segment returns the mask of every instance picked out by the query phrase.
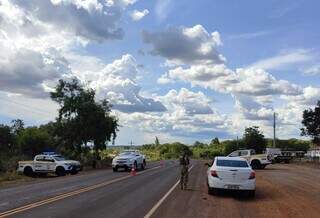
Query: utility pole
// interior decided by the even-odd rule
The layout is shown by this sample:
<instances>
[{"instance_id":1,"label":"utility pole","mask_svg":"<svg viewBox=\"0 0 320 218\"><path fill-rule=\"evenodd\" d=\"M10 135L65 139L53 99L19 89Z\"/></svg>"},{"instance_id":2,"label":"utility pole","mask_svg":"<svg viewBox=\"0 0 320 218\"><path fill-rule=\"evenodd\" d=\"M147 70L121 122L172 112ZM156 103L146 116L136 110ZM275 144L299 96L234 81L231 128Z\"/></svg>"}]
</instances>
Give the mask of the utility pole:
<instances>
[{"instance_id":1,"label":"utility pole","mask_svg":"<svg viewBox=\"0 0 320 218\"><path fill-rule=\"evenodd\" d=\"M276 114L274 111L273 118L273 148L277 147L276 146Z\"/></svg>"},{"instance_id":2,"label":"utility pole","mask_svg":"<svg viewBox=\"0 0 320 218\"><path fill-rule=\"evenodd\" d=\"M237 137L236 143L237 145L237 149L239 149L238 136Z\"/></svg>"}]
</instances>

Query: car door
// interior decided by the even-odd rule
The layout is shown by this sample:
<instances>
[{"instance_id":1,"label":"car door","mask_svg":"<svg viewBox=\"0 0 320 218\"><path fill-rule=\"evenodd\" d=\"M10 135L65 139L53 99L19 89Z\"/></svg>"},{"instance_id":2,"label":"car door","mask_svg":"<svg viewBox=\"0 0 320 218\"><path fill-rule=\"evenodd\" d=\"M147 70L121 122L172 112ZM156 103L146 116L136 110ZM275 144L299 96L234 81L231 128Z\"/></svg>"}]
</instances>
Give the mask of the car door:
<instances>
[{"instance_id":1,"label":"car door","mask_svg":"<svg viewBox=\"0 0 320 218\"><path fill-rule=\"evenodd\" d=\"M55 168L56 164L54 159L50 156L45 156L44 161L45 161L45 165L47 166L44 167L46 171L51 172L55 171Z\"/></svg>"},{"instance_id":2,"label":"car door","mask_svg":"<svg viewBox=\"0 0 320 218\"><path fill-rule=\"evenodd\" d=\"M44 161L44 155L38 155L35 160L34 165L35 171L37 172L41 172L46 170L46 165Z\"/></svg>"},{"instance_id":3,"label":"car door","mask_svg":"<svg viewBox=\"0 0 320 218\"><path fill-rule=\"evenodd\" d=\"M142 156L139 152L137 152L135 153L137 162L138 166L139 165L143 163Z\"/></svg>"},{"instance_id":4,"label":"car door","mask_svg":"<svg viewBox=\"0 0 320 218\"><path fill-rule=\"evenodd\" d=\"M250 154L248 150L243 150L239 152L239 156L247 160L248 161L250 161Z\"/></svg>"}]
</instances>

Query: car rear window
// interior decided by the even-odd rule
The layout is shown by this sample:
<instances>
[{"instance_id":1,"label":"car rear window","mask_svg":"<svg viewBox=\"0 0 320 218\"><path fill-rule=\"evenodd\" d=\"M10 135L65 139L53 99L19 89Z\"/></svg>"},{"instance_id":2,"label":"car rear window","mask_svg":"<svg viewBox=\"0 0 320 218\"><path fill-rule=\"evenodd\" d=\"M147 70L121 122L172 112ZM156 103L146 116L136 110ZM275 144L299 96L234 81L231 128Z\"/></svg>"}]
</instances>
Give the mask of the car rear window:
<instances>
[{"instance_id":1,"label":"car rear window","mask_svg":"<svg viewBox=\"0 0 320 218\"><path fill-rule=\"evenodd\" d=\"M241 167L245 168L249 166L248 165L246 161L236 160L217 160L216 166L217 164L217 166L230 167Z\"/></svg>"}]
</instances>

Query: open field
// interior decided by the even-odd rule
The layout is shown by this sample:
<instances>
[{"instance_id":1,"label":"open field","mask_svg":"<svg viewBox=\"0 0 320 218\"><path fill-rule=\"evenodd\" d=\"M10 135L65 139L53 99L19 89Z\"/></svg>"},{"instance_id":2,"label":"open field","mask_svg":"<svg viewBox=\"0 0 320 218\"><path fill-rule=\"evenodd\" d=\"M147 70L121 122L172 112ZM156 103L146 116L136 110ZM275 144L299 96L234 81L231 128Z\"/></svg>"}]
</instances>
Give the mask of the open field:
<instances>
[{"instance_id":1,"label":"open field","mask_svg":"<svg viewBox=\"0 0 320 218\"><path fill-rule=\"evenodd\" d=\"M179 166L177 161L166 161L163 167L159 162L149 164L147 170L138 172L137 176L132 176L127 172L113 173L110 169L85 172L75 176L58 177L36 180L0 188L0 217L100 217L144 217L147 213L154 217L266 217L319 217L320 211L319 205L320 199L320 169L292 164L281 164L269 166L264 170L257 170L257 186L256 197L252 199L243 198L240 194L224 193L218 196L208 196L205 179L206 167L203 161L192 161L193 167L190 173L189 190L183 191L174 187L179 177ZM171 189L171 193L167 192Z\"/></svg>"}]
</instances>

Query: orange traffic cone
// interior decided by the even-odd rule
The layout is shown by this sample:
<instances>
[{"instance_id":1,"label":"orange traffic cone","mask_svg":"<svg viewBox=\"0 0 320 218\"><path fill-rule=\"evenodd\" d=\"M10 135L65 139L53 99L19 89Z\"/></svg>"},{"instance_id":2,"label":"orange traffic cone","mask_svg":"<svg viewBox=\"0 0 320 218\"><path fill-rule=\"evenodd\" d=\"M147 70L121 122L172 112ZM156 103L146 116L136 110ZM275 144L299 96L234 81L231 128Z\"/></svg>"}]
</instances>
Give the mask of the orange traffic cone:
<instances>
[{"instance_id":1,"label":"orange traffic cone","mask_svg":"<svg viewBox=\"0 0 320 218\"><path fill-rule=\"evenodd\" d=\"M134 176L136 176L136 170L134 165L132 165L131 171L131 175Z\"/></svg>"}]
</instances>

